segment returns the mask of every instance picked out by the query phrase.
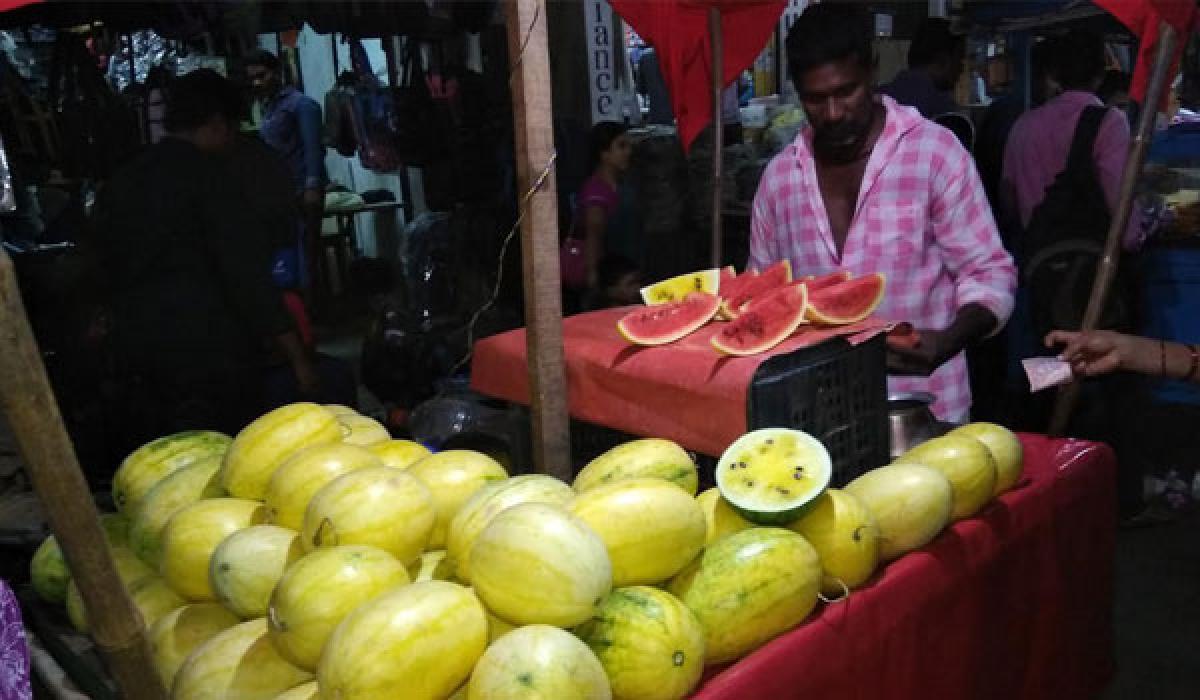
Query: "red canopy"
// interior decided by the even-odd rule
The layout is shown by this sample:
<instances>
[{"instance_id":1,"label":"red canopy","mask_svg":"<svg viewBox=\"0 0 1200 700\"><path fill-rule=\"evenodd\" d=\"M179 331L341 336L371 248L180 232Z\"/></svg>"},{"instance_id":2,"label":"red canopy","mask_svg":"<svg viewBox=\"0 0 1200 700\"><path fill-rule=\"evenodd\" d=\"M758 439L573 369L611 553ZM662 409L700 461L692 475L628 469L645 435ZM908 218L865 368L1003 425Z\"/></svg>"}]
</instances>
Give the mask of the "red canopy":
<instances>
[{"instance_id":1,"label":"red canopy","mask_svg":"<svg viewBox=\"0 0 1200 700\"><path fill-rule=\"evenodd\" d=\"M5 12L42 1L40 0L0 0L0 12Z\"/></svg>"},{"instance_id":2,"label":"red canopy","mask_svg":"<svg viewBox=\"0 0 1200 700\"><path fill-rule=\"evenodd\" d=\"M680 139L686 149L712 119L711 71L712 61L708 27L708 10L714 6L721 10L724 51L721 74L724 85L728 85L753 62L762 50L785 9L786 0L609 0L615 9L656 51L678 124Z\"/></svg>"},{"instance_id":3,"label":"red canopy","mask_svg":"<svg viewBox=\"0 0 1200 700\"><path fill-rule=\"evenodd\" d=\"M1179 39L1172 65L1171 75L1177 71L1180 58L1197 19L1197 8L1195 0L1096 0L1096 4L1110 13L1129 28L1141 40L1138 59L1131 85L1130 95L1139 102L1143 103L1153 62L1153 54L1161 22L1167 22L1179 33Z\"/></svg>"}]
</instances>

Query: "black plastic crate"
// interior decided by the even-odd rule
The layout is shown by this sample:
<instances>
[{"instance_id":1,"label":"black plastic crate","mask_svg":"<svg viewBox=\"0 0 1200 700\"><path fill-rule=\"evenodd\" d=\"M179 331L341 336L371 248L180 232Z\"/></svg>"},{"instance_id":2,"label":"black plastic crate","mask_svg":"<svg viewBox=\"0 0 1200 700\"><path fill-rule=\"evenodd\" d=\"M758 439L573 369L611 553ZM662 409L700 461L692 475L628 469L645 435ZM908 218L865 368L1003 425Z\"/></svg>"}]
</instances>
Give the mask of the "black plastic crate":
<instances>
[{"instance_id":1,"label":"black plastic crate","mask_svg":"<svg viewBox=\"0 0 1200 700\"><path fill-rule=\"evenodd\" d=\"M840 487L869 470L889 462L886 368L886 343L883 334L855 347L842 338L832 339L816 346L773 357L761 364L752 380L747 401L747 425L752 429L775 427L795 428L811 434L826 446L834 463L832 485Z\"/></svg>"}]
</instances>

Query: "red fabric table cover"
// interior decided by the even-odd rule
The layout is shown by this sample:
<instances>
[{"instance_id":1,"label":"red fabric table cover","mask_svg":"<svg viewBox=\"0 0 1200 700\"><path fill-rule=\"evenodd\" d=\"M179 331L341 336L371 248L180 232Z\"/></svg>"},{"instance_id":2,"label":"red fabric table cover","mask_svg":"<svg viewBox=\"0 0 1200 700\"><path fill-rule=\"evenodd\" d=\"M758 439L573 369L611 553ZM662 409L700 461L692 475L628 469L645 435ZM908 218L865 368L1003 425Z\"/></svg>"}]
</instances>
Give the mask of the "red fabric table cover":
<instances>
[{"instance_id":1,"label":"red fabric table cover","mask_svg":"<svg viewBox=\"0 0 1200 700\"><path fill-rule=\"evenodd\" d=\"M849 335L852 343L864 340L886 329L889 323L874 319L835 329L806 328L771 351L751 357L724 357L711 348L710 340L725 324L712 323L679 342L659 347L632 347L616 330L616 322L629 311L628 307L581 314L563 319L563 331L569 410L572 417L635 435L671 439L690 450L716 456L747 430L747 390L759 365L768 358L811 346L837 335ZM475 346L472 363L472 388L483 394L528 405L529 395L525 329L519 329L480 340Z\"/></svg>"},{"instance_id":2,"label":"red fabric table cover","mask_svg":"<svg viewBox=\"0 0 1200 700\"><path fill-rule=\"evenodd\" d=\"M924 549L886 565L873 581L843 602L823 606L808 621L707 680L694 696L698 700L798 699L879 700L1096 699L1112 675L1112 583L1115 542L1115 456L1105 445L1023 435L1026 474L1018 488L988 506L979 516L955 524Z\"/></svg>"}]
</instances>

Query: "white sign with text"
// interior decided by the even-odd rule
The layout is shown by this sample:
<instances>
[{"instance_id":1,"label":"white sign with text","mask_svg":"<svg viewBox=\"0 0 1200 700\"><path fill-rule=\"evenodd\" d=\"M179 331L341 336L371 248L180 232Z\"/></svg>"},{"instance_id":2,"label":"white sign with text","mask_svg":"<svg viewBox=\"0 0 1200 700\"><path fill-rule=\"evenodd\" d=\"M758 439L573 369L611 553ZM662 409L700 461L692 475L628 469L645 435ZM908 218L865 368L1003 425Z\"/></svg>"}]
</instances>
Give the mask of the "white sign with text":
<instances>
[{"instance_id":1,"label":"white sign with text","mask_svg":"<svg viewBox=\"0 0 1200 700\"><path fill-rule=\"evenodd\" d=\"M593 123L604 121L622 121L622 99L617 84L617 67L615 63L615 48L622 37L617 35L613 20L613 10L606 0L585 0L585 13L589 82Z\"/></svg>"}]
</instances>

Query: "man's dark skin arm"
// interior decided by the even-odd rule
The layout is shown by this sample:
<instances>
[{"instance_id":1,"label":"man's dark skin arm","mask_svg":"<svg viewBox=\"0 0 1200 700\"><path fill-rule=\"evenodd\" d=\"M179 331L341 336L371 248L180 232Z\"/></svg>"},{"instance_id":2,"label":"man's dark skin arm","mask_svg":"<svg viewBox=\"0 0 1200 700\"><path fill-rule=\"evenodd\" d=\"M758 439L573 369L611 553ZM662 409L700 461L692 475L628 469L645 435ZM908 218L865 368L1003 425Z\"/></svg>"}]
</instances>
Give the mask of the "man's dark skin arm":
<instances>
[{"instance_id":1,"label":"man's dark skin arm","mask_svg":"<svg viewBox=\"0 0 1200 700\"><path fill-rule=\"evenodd\" d=\"M941 330L927 329L918 329L919 342L912 348L890 346L887 355L888 370L895 374L927 376L947 361L972 344L984 338L996 328L998 320L990 310L978 303L969 303L958 310L956 317L949 327Z\"/></svg>"},{"instance_id":2,"label":"man's dark skin arm","mask_svg":"<svg viewBox=\"0 0 1200 700\"><path fill-rule=\"evenodd\" d=\"M285 356L293 371L301 394L312 398L319 389L318 375L312 358L300 339L284 307L281 294L271 280L267 246L249 213L250 205L242 200L244 194L234 186L225 173L214 166L212 170L200 173L209 188L203 202L207 229L213 233L208 240L215 264L214 268L235 311L263 338L270 339Z\"/></svg>"},{"instance_id":3,"label":"man's dark skin arm","mask_svg":"<svg viewBox=\"0 0 1200 700\"><path fill-rule=\"evenodd\" d=\"M320 389L319 377L312 359L296 331L290 330L275 336L275 342L286 358L297 380L300 395L311 398L316 397Z\"/></svg>"}]
</instances>

